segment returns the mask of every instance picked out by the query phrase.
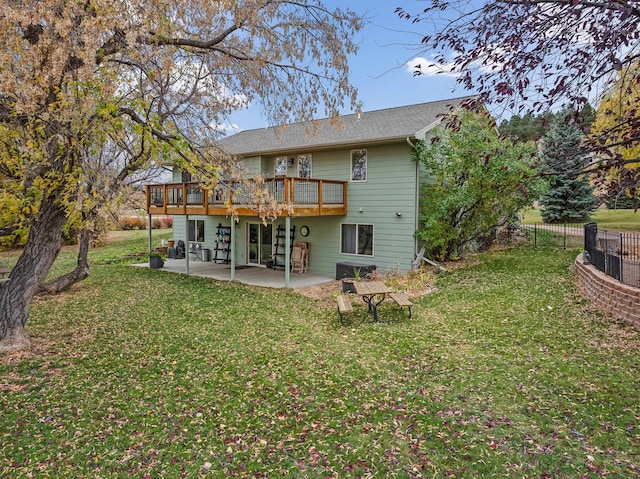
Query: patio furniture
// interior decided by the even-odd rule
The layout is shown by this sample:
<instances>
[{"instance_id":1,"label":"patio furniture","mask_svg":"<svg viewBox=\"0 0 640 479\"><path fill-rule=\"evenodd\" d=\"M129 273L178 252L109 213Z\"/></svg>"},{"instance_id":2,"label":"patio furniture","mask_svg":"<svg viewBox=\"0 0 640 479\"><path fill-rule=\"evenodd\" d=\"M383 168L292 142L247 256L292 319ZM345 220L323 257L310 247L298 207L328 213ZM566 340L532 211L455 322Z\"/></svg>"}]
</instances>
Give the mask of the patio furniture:
<instances>
[{"instance_id":1,"label":"patio furniture","mask_svg":"<svg viewBox=\"0 0 640 479\"><path fill-rule=\"evenodd\" d=\"M308 243L304 242L296 242L292 248L291 259L292 272L298 272L302 274L306 273L308 269L308 256L309 252Z\"/></svg>"},{"instance_id":2,"label":"patio furniture","mask_svg":"<svg viewBox=\"0 0 640 479\"><path fill-rule=\"evenodd\" d=\"M343 319L343 314L346 313L353 312L353 308L348 295L344 294L337 297L337 302L340 320L341 324L344 324Z\"/></svg>"},{"instance_id":3,"label":"patio furniture","mask_svg":"<svg viewBox=\"0 0 640 479\"><path fill-rule=\"evenodd\" d=\"M399 293L390 293L389 296L400 308L407 307L408 311L408 318L411 319L411 309L413 305L406 295Z\"/></svg>"},{"instance_id":4,"label":"patio furniture","mask_svg":"<svg viewBox=\"0 0 640 479\"><path fill-rule=\"evenodd\" d=\"M384 282L380 281L354 281L354 286L358 295L362 297L363 301L368 305L370 311L373 315L373 321L378 322L377 310L378 306L385 300L387 294L392 293L392 290L386 286Z\"/></svg>"}]
</instances>

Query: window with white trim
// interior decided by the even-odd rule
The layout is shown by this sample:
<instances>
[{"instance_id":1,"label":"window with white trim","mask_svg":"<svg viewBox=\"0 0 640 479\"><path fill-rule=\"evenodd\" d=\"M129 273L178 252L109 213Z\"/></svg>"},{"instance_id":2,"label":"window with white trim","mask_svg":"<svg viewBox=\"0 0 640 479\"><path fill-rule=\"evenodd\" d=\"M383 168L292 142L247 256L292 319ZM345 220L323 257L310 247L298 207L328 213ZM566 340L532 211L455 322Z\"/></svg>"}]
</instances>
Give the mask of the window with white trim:
<instances>
[{"instance_id":1,"label":"window with white trim","mask_svg":"<svg viewBox=\"0 0 640 479\"><path fill-rule=\"evenodd\" d=\"M204 220L189 220L188 228L189 232L189 242L198 242L203 243L205 240L205 233Z\"/></svg>"},{"instance_id":2,"label":"window with white trim","mask_svg":"<svg viewBox=\"0 0 640 479\"><path fill-rule=\"evenodd\" d=\"M278 177L281 176L287 176L287 168L288 158L286 157L275 157L274 160L274 176Z\"/></svg>"},{"instance_id":3,"label":"window with white trim","mask_svg":"<svg viewBox=\"0 0 640 479\"><path fill-rule=\"evenodd\" d=\"M303 155L298 155L298 178L312 178L312 154L305 154Z\"/></svg>"},{"instance_id":4,"label":"window with white trim","mask_svg":"<svg viewBox=\"0 0 640 479\"><path fill-rule=\"evenodd\" d=\"M344 254L350 254L368 256L373 256L373 232L374 228L373 224L355 224L343 223L341 226L341 247L340 252Z\"/></svg>"},{"instance_id":5,"label":"window with white trim","mask_svg":"<svg viewBox=\"0 0 640 479\"><path fill-rule=\"evenodd\" d=\"M367 149L362 149L360 150L351 150L351 181L367 181Z\"/></svg>"}]
</instances>

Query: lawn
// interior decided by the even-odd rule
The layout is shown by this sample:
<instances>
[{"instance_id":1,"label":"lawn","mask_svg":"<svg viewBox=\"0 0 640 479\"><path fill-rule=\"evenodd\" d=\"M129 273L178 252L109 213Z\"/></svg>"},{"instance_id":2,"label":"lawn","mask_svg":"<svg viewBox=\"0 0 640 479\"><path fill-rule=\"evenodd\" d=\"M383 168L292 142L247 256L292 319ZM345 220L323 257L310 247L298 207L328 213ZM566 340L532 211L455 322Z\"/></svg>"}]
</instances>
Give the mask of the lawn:
<instances>
[{"instance_id":1,"label":"lawn","mask_svg":"<svg viewBox=\"0 0 640 479\"><path fill-rule=\"evenodd\" d=\"M167 477L255 477L328 478L382 477L637 478L640 474L640 334L595 312L577 291L570 266L578 252L559 249L523 248L480 255L464 267L438 277L436 292L416 300L411 321L392 303L380 306L381 324L370 324L364 307L358 306L347 327L340 326L335 308L288 290L272 290L129 267L125 260L135 247L144 250L145 236L132 242L124 238L91 254L91 278L58 297L38 299L33 306L29 326L34 352L0 358L0 477ZM73 251L64 251L60 263L73 264ZM5 253L0 262L12 261Z\"/></svg>"},{"instance_id":2,"label":"lawn","mask_svg":"<svg viewBox=\"0 0 640 479\"><path fill-rule=\"evenodd\" d=\"M630 209L624 210L609 210L605 208L601 208L596 211L590 221L598 223L599 229L603 229L623 231L631 231L640 232L640 211L636 212ZM523 217L522 221L524 224L543 223L539 209L528 208L522 212Z\"/></svg>"}]
</instances>

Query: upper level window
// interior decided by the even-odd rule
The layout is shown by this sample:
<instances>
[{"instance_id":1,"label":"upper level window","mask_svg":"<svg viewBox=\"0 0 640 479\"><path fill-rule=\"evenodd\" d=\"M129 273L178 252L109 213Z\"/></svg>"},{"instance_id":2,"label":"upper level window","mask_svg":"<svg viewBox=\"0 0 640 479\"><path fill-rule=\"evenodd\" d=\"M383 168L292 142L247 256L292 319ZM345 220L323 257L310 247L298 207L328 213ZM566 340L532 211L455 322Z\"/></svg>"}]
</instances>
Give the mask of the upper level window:
<instances>
[{"instance_id":1,"label":"upper level window","mask_svg":"<svg viewBox=\"0 0 640 479\"><path fill-rule=\"evenodd\" d=\"M345 223L341 225L341 253L348 254L371 256L373 255L373 224L349 224Z\"/></svg>"},{"instance_id":2,"label":"upper level window","mask_svg":"<svg viewBox=\"0 0 640 479\"><path fill-rule=\"evenodd\" d=\"M275 157L274 160L274 174L276 177L281 176L286 176L287 174L287 168L288 158L286 157Z\"/></svg>"},{"instance_id":3,"label":"upper level window","mask_svg":"<svg viewBox=\"0 0 640 479\"><path fill-rule=\"evenodd\" d=\"M361 150L351 150L351 181L367 181L367 152L366 148Z\"/></svg>"},{"instance_id":4,"label":"upper level window","mask_svg":"<svg viewBox=\"0 0 640 479\"><path fill-rule=\"evenodd\" d=\"M306 154L304 155L298 155L298 178L312 178L312 154Z\"/></svg>"},{"instance_id":5,"label":"upper level window","mask_svg":"<svg viewBox=\"0 0 640 479\"><path fill-rule=\"evenodd\" d=\"M182 183L189 183L193 181L191 172L183 171L182 174Z\"/></svg>"}]
</instances>

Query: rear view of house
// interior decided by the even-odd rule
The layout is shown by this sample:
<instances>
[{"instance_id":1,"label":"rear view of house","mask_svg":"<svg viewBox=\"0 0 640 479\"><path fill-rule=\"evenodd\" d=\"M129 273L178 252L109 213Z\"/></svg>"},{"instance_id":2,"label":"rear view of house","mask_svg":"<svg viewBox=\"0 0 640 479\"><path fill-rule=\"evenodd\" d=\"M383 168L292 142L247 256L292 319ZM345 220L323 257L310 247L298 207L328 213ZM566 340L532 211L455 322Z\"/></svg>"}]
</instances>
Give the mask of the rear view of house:
<instances>
[{"instance_id":1,"label":"rear view of house","mask_svg":"<svg viewBox=\"0 0 640 479\"><path fill-rule=\"evenodd\" d=\"M319 120L316 135L308 134L308 124L291 124L281 131L272 128L244 131L221 140L220 145L228 152L241 157L248 175L261 175L271 195L280 203L288 203L289 209L265 225L251 205L235 203L232 187L214 192L205 190L182 171L173 171L173 183L147 186L147 214L174 215L174 238L184 240L188 248L199 253L201 259L228 263L235 267L242 265L282 268L288 276L294 242L307 249L306 270L338 279L344 275L346 268L376 266L381 273L393 269L409 271L418 249L414 233L418 226L421 184L425 180L420 163L411 160L412 145L427 136L429 131L439 124L441 116L469 101L471 97L465 97L343 116L340 128L334 128L328 120ZM228 203L235 204L238 215L237 222L232 222L227 209Z\"/></svg>"}]
</instances>

